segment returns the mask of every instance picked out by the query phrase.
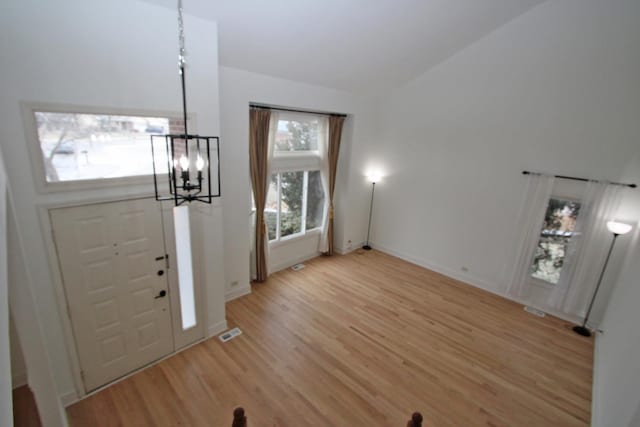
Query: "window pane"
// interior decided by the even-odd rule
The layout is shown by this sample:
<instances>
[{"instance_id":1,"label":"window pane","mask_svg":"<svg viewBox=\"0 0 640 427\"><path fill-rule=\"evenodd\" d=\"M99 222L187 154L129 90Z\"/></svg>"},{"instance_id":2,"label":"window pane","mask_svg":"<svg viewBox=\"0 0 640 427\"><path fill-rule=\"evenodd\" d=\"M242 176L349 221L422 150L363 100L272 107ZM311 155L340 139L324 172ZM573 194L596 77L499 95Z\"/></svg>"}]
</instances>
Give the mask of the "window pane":
<instances>
[{"instance_id":1,"label":"window pane","mask_svg":"<svg viewBox=\"0 0 640 427\"><path fill-rule=\"evenodd\" d=\"M176 257L180 303L182 325L182 329L186 330L197 325L193 277L192 258L190 234L189 211L188 206L173 207L175 236L176 242Z\"/></svg>"},{"instance_id":2,"label":"window pane","mask_svg":"<svg viewBox=\"0 0 640 427\"><path fill-rule=\"evenodd\" d=\"M532 277L554 284L558 283L565 258L567 247L570 239L574 234L577 217L580 209L580 203L573 201L554 198L551 198L545 214L545 218L541 232L532 267Z\"/></svg>"},{"instance_id":3,"label":"window pane","mask_svg":"<svg viewBox=\"0 0 640 427\"><path fill-rule=\"evenodd\" d=\"M307 120L279 120L276 136L275 147L275 152L315 151L318 151L318 141L319 119L311 117Z\"/></svg>"},{"instance_id":4,"label":"window pane","mask_svg":"<svg viewBox=\"0 0 640 427\"><path fill-rule=\"evenodd\" d=\"M92 114L48 112L34 112L47 182L71 181L78 180L115 178L133 176L149 175L153 174L152 157L150 147L150 134L176 133L182 131L182 121L159 117L150 117Z\"/></svg>"},{"instance_id":5,"label":"window pane","mask_svg":"<svg viewBox=\"0 0 640 427\"><path fill-rule=\"evenodd\" d=\"M268 236L268 240L274 240L277 236L277 219L278 203L277 180L278 175L275 174L271 176L264 213L264 215Z\"/></svg>"},{"instance_id":6,"label":"window pane","mask_svg":"<svg viewBox=\"0 0 640 427\"><path fill-rule=\"evenodd\" d=\"M308 171L308 178L307 201L306 230L310 230L322 226L324 203L324 193L322 185L320 171Z\"/></svg>"},{"instance_id":7,"label":"window pane","mask_svg":"<svg viewBox=\"0 0 640 427\"><path fill-rule=\"evenodd\" d=\"M281 184L280 227L280 237L291 235L302 231L302 199L304 180L304 172L289 172L281 174Z\"/></svg>"}]
</instances>

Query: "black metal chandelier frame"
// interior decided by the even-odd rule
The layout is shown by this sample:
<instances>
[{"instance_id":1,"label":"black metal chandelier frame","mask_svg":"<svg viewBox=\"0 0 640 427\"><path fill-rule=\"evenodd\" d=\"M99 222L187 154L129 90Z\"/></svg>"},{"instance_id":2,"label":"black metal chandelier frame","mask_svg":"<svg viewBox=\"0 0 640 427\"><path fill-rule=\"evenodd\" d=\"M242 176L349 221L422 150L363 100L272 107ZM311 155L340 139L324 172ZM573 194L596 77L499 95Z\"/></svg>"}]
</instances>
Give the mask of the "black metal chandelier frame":
<instances>
[{"instance_id":1,"label":"black metal chandelier frame","mask_svg":"<svg viewBox=\"0 0 640 427\"><path fill-rule=\"evenodd\" d=\"M167 153L167 179L170 195L162 196L159 190L158 176L154 161L154 187L156 200L160 201L171 200L178 206L186 202L198 201L211 204L213 199L220 196L220 175L219 152L219 137L182 134L168 134L164 135L152 135L152 153L155 158L154 141L164 140L164 146ZM206 154L205 166L206 172L206 181L203 189L203 171L197 171L197 176L195 182L191 179L191 174L189 170L178 171L175 161L171 162L182 151L176 150L176 146L184 144L186 151L190 141L195 141L195 153L200 153L203 147ZM211 162L210 149L213 142L217 156L217 190L212 193L211 176Z\"/></svg>"},{"instance_id":2,"label":"black metal chandelier frame","mask_svg":"<svg viewBox=\"0 0 640 427\"><path fill-rule=\"evenodd\" d=\"M153 170L155 197L157 201L173 200L177 207L186 202L198 201L211 204L214 197L220 197L220 167L219 136L201 136L188 133L186 89L185 64L184 29L182 10L182 1L178 0L179 52L179 72L181 81L183 120L184 133L177 134L151 135L151 144L153 163ZM167 161L169 195L162 195L159 188L159 176L156 167L156 158L155 143L164 140L164 145ZM211 161L210 148L215 143L217 179L215 192L212 192L211 177ZM196 177L193 181L191 166L195 163L196 167ZM206 167L206 173L202 172ZM192 160L197 157L196 162ZM203 186L206 174L206 181Z\"/></svg>"}]
</instances>

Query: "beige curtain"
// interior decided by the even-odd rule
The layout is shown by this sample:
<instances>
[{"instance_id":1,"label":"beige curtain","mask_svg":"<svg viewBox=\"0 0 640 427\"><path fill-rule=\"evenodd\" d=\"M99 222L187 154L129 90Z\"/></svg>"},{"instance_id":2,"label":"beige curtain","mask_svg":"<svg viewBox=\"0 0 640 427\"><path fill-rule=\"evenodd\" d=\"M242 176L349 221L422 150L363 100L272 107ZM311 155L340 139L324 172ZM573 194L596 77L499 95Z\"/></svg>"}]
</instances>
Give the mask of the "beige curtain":
<instances>
[{"instance_id":1,"label":"beige curtain","mask_svg":"<svg viewBox=\"0 0 640 427\"><path fill-rule=\"evenodd\" d=\"M333 202L339 152L342 130L344 122L344 117L336 116L329 116L329 123L328 155L329 169L329 180L328 184L329 209L327 233L327 249L324 255L333 255L334 251L334 209Z\"/></svg>"},{"instance_id":2,"label":"beige curtain","mask_svg":"<svg viewBox=\"0 0 640 427\"><path fill-rule=\"evenodd\" d=\"M264 211L268 188L268 162L270 121L271 111L264 109L258 109L252 108L250 111L250 136L249 147L250 169L251 180L256 208L255 223L256 228L255 232L256 268L256 279L259 281L265 281L268 275L266 248L266 225L264 219Z\"/></svg>"}]
</instances>

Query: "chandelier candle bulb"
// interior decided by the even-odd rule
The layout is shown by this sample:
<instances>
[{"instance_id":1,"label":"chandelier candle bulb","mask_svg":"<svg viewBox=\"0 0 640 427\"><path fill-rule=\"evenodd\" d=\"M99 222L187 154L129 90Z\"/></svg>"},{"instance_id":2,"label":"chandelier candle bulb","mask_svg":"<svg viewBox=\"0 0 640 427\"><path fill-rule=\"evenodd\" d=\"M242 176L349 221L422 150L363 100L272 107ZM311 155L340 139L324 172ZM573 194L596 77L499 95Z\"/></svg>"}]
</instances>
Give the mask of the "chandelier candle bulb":
<instances>
[{"instance_id":1,"label":"chandelier candle bulb","mask_svg":"<svg viewBox=\"0 0 640 427\"><path fill-rule=\"evenodd\" d=\"M203 178L202 177L202 171L204 167L205 162L201 155L198 152L197 161L196 159L197 177L198 181L201 182Z\"/></svg>"},{"instance_id":2,"label":"chandelier candle bulb","mask_svg":"<svg viewBox=\"0 0 640 427\"><path fill-rule=\"evenodd\" d=\"M189 161L185 155L181 155L179 162L180 162L180 165L183 171L188 171L189 165Z\"/></svg>"}]
</instances>

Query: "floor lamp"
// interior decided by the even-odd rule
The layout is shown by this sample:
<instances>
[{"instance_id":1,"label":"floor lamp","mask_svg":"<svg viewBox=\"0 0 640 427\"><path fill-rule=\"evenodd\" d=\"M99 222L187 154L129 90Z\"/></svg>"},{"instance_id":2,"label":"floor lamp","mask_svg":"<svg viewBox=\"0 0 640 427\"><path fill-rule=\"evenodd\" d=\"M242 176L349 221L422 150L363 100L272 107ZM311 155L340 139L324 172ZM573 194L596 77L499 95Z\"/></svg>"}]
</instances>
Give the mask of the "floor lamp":
<instances>
[{"instance_id":1,"label":"floor lamp","mask_svg":"<svg viewBox=\"0 0 640 427\"><path fill-rule=\"evenodd\" d=\"M374 197L375 187L376 182L379 181L380 177L376 175L369 175L368 178L372 183L372 191L371 196L370 207L368 227L367 237L365 245L363 247L364 250L371 250L372 248L369 244L370 233L372 214L372 210Z\"/></svg>"},{"instance_id":2,"label":"floor lamp","mask_svg":"<svg viewBox=\"0 0 640 427\"><path fill-rule=\"evenodd\" d=\"M573 331L580 335L587 337L591 336L591 331L586 326L596 297L599 289L611 255L616 239L619 235L623 235L627 233L632 229L632 225L613 221L608 221L607 226L608 230L614 235L604 264L595 290L593 295L585 318L582 325L573 327Z\"/></svg>"}]
</instances>

